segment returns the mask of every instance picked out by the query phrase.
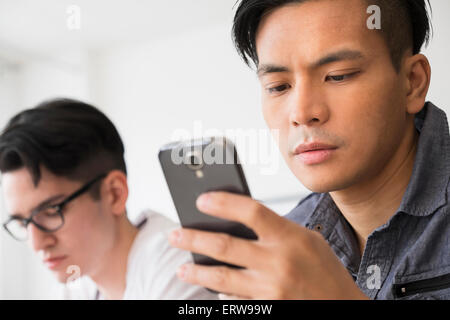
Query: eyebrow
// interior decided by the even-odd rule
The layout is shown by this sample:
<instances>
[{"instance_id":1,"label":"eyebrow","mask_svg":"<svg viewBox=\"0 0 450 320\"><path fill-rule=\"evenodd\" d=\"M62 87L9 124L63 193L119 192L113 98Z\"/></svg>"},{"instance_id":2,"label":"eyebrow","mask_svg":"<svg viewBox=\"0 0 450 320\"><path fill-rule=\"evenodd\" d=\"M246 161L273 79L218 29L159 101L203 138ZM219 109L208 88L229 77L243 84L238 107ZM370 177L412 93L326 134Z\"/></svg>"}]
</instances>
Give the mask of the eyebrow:
<instances>
[{"instance_id":1,"label":"eyebrow","mask_svg":"<svg viewBox=\"0 0 450 320\"><path fill-rule=\"evenodd\" d=\"M49 205L53 202L57 200L57 199L61 199L65 196L63 194L59 194L51 197L43 201L37 206L35 208L34 207L32 211L34 211L42 209Z\"/></svg>"},{"instance_id":2,"label":"eyebrow","mask_svg":"<svg viewBox=\"0 0 450 320\"><path fill-rule=\"evenodd\" d=\"M352 50L339 50L341 51L334 52L327 55L321 58L316 62L312 64L312 68L317 68L322 66L328 64L339 61L348 60L355 60L360 59L364 57L362 53L360 51Z\"/></svg>"},{"instance_id":3,"label":"eyebrow","mask_svg":"<svg viewBox=\"0 0 450 320\"><path fill-rule=\"evenodd\" d=\"M314 62L308 68L315 69L325 65L336 62L346 60L355 60L359 59L364 58L363 54L359 51L346 49L333 52L328 54ZM257 75L260 77L267 74L273 73L277 73L290 72L289 68L280 65L272 64L263 64L257 68Z\"/></svg>"},{"instance_id":4,"label":"eyebrow","mask_svg":"<svg viewBox=\"0 0 450 320\"><path fill-rule=\"evenodd\" d=\"M59 194L51 197L43 201L38 205L31 210L31 212L36 212L34 211L40 210L51 204L53 202L57 200L57 199L61 199L65 196L63 194ZM19 217L23 218L23 215L16 213L12 214L11 213L10 217Z\"/></svg>"},{"instance_id":5,"label":"eyebrow","mask_svg":"<svg viewBox=\"0 0 450 320\"><path fill-rule=\"evenodd\" d=\"M267 74L274 73L278 73L289 72L290 70L286 67L281 66L273 64L264 64L260 66L259 65L257 72L257 74L259 77Z\"/></svg>"}]
</instances>

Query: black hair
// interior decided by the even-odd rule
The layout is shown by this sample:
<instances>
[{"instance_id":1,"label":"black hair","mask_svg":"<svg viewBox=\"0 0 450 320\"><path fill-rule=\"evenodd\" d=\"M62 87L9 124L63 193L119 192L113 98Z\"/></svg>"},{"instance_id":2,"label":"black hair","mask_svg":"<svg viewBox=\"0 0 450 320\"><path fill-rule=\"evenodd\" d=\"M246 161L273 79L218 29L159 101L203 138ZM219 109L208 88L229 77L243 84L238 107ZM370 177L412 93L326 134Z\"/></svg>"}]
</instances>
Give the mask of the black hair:
<instances>
[{"instance_id":1,"label":"black hair","mask_svg":"<svg viewBox=\"0 0 450 320\"><path fill-rule=\"evenodd\" d=\"M111 121L98 109L86 103L70 99L53 99L42 103L35 107L21 112L14 116L7 124L0 136L0 172L4 173L13 171L23 168L27 168L32 176L33 182L37 187L41 178L41 165L55 175L65 177L71 180L86 182L94 178L98 175L116 169L126 173L126 166L124 158L124 145L117 130ZM93 188L91 193L94 198L99 199L99 188Z\"/></svg>"},{"instance_id":2,"label":"black hair","mask_svg":"<svg viewBox=\"0 0 450 320\"><path fill-rule=\"evenodd\" d=\"M382 16L382 25L381 32L389 48L392 62L396 70L399 71L403 55L408 49L412 49L413 54L418 54L425 43L428 44L432 30L431 20L427 8L427 3L431 11L431 6L428 0L362 0L371 5L375 4L381 8ZM301 3L312 0L241 0L235 13L233 27L233 40L236 48L246 64L250 66L250 59L257 67L259 62L257 54L255 37L260 23L265 15L278 8L291 3Z\"/></svg>"}]
</instances>

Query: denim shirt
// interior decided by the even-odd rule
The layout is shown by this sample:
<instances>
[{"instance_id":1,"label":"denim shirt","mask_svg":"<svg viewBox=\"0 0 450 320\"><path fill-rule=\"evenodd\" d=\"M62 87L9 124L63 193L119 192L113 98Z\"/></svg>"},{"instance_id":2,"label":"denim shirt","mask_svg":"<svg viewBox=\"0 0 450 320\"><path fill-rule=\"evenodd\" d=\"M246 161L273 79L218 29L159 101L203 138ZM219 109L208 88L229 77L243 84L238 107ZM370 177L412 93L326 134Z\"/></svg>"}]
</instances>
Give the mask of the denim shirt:
<instances>
[{"instance_id":1,"label":"denim shirt","mask_svg":"<svg viewBox=\"0 0 450 320\"><path fill-rule=\"evenodd\" d=\"M389 221L372 232L368 237L362 258L356 236L352 228L335 204L329 193L312 193L304 199L285 217L310 229L321 233L352 276L358 287L371 299L450 299L450 204L448 200L450 169L450 139L446 113L428 101L415 118L415 125L420 135L412 175L399 207Z\"/></svg>"}]
</instances>

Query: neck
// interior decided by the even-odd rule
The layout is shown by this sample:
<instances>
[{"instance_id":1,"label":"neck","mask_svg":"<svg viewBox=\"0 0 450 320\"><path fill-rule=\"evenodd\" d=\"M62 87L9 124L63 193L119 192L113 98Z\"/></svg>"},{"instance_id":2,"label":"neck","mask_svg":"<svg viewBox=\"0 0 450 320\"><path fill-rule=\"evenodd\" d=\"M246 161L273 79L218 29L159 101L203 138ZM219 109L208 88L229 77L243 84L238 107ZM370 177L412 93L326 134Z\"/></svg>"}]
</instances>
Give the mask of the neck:
<instances>
[{"instance_id":1,"label":"neck","mask_svg":"<svg viewBox=\"0 0 450 320\"><path fill-rule=\"evenodd\" d=\"M366 242L368 237L374 230L383 225L393 216L400 205L404 194L411 178L416 153L418 137L418 133L413 125L405 136L400 146L397 151L382 171L369 181L365 181L346 189L333 192L329 192L331 196L343 215L355 231L359 244L361 256L363 254Z\"/></svg>"},{"instance_id":2,"label":"neck","mask_svg":"<svg viewBox=\"0 0 450 320\"><path fill-rule=\"evenodd\" d=\"M122 299L126 286L126 277L128 260L128 256L135 238L139 230L131 224L127 218L121 216L119 224L115 244L102 260L102 264L100 268L96 270L95 275L90 275L91 279L95 282L100 292L106 299L117 300Z\"/></svg>"}]
</instances>

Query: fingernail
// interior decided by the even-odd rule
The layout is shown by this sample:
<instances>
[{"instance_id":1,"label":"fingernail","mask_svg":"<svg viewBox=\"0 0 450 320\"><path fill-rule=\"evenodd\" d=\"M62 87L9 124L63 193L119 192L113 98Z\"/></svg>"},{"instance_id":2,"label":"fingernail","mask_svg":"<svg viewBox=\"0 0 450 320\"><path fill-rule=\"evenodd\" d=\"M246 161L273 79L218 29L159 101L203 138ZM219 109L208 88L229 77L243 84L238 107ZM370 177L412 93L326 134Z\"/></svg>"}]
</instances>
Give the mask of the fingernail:
<instances>
[{"instance_id":1,"label":"fingernail","mask_svg":"<svg viewBox=\"0 0 450 320\"><path fill-rule=\"evenodd\" d=\"M197 200L197 207L200 209L206 209L209 207L211 199L211 195L209 193L205 193L205 194L200 195Z\"/></svg>"},{"instance_id":2,"label":"fingernail","mask_svg":"<svg viewBox=\"0 0 450 320\"><path fill-rule=\"evenodd\" d=\"M169 236L169 240L173 243L179 243L181 240L182 233L181 235L181 230L177 229L171 232Z\"/></svg>"}]
</instances>

